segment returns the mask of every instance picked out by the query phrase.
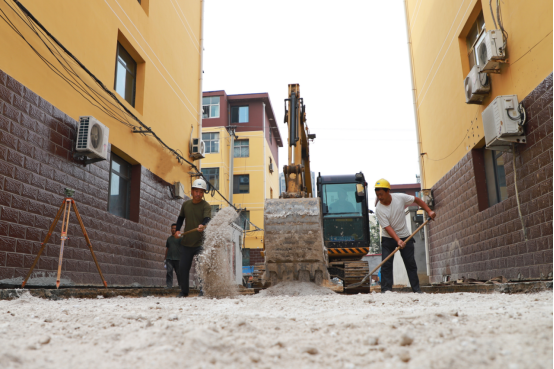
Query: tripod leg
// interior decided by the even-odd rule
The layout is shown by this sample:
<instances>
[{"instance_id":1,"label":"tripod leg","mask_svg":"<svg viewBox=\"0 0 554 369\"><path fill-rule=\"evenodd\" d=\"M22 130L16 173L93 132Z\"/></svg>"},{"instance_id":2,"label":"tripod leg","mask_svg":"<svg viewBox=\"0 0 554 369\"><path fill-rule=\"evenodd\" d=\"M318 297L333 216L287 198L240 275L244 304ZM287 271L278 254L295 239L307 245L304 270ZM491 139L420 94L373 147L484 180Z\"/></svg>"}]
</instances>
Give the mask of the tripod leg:
<instances>
[{"instance_id":1,"label":"tripod leg","mask_svg":"<svg viewBox=\"0 0 554 369\"><path fill-rule=\"evenodd\" d=\"M106 289L107 287L107 283L104 278L97 260L93 250L92 245L85 228L84 224L80 215L77 208L75 201L72 201L73 206L75 213L80 225L88 246L92 255L94 261L98 270L100 276L105 287Z\"/></svg>"},{"instance_id":2,"label":"tripod leg","mask_svg":"<svg viewBox=\"0 0 554 369\"><path fill-rule=\"evenodd\" d=\"M71 209L70 204L71 200L66 199L64 211L64 216L62 220L61 241L60 254L59 259L58 270L57 274L56 287L59 288L60 283L61 271L63 256L64 244L67 237L67 230L69 222L70 210Z\"/></svg>"},{"instance_id":3,"label":"tripod leg","mask_svg":"<svg viewBox=\"0 0 554 369\"><path fill-rule=\"evenodd\" d=\"M46 236L36 257L25 279L22 284L21 288L25 288L24 287L28 280L41 255L45 248L48 241L58 222L65 204L65 200L63 201L61 205Z\"/></svg>"}]
</instances>

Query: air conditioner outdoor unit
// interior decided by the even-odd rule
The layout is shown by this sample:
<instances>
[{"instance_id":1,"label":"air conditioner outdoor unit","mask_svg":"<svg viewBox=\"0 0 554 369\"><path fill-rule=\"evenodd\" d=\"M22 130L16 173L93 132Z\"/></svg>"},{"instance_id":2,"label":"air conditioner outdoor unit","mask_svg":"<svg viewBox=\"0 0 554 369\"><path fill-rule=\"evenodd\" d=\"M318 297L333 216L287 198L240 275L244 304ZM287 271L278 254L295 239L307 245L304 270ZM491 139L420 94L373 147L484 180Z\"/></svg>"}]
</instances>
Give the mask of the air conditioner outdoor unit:
<instances>
[{"instance_id":1,"label":"air conditioner outdoor unit","mask_svg":"<svg viewBox=\"0 0 554 369\"><path fill-rule=\"evenodd\" d=\"M76 151L90 158L106 159L108 150L109 128L104 125L92 116L79 116L79 125L77 135Z\"/></svg>"},{"instance_id":2,"label":"air conditioner outdoor unit","mask_svg":"<svg viewBox=\"0 0 554 369\"><path fill-rule=\"evenodd\" d=\"M523 124L525 123L524 112L520 112L520 108L518 102L517 95L502 95L496 97L482 113L482 117L485 136L486 148L501 151L509 151L513 143L526 143L526 138L524 135Z\"/></svg>"},{"instance_id":3,"label":"air conditioner outdoor unit","mask_svg":"<svg viewBox=\"0 0 554 369\"><path fill-rule=\"evenodd\" d=\"M494 72L500 70L500 60L506 60L506 53L504 47L504 42L503 35L501 30L492 30L486 32L482 41L478 47L477 52L481 72Z\"/></svg>"},{"instance_id":4,"label":"air conditioner outdoor unit","mask_svg":"<svg viewBox=\"0 0 554 369\"><path fill-rule=\"evenodd\" d=\"M490 81L488 75L484 73L479 72L479 67L474 65L470 72L464 81L465 94L466 100L466 104L482 104L486 96L490 91Z\"/></svg>"},{"instance_id":5,"label":"air conditioner outdoor unit","mask_svg":"<svg viewBox=\"0 0 554 369\"><path fill-rule=\"evenodd\" d=\"M198 138L194 138L192 139L191 152L191 157L195 160L203 159L204 158L205 150L205 142Z\"/></svg>"},{"instance_id":6,"label":"air conditioner outdoor unit","mask_svg":"<svg viewBox=\"0 0 554 369\"><path fill-rule=\"evenodd\" d=\"M176 198L183 199L185 195L184 187L182 183L180 182L175 182L174 185L174 197Z\"/></svg>"}]
</instances>

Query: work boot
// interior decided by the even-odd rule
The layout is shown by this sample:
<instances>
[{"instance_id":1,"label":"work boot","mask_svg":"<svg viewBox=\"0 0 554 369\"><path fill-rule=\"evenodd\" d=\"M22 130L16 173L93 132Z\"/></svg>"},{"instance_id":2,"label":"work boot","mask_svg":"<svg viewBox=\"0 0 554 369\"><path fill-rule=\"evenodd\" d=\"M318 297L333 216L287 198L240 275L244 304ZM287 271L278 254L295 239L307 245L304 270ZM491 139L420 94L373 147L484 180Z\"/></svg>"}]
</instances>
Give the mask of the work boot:
<instances>
[{"instance_id":1,"label":"work boot","mask_svg":"<svg viewBox=\"0 0 554 369\"><path fill-rule=\"evenodd\" d=\"M187 297L189 296L182 293L184 292L180 292L178 296L179 298L183 297Z\"/></svg>"},{"instance_id":2,"label":"work boot","mask_svg":"<svg viewBox=\"0 0 554 369\"><path fill-rule=\"evenodd\" d=\"M412 291L415 293L422 294L424 293L420 290L415 290L417 291Z\"/></svg>"}]
</instances>

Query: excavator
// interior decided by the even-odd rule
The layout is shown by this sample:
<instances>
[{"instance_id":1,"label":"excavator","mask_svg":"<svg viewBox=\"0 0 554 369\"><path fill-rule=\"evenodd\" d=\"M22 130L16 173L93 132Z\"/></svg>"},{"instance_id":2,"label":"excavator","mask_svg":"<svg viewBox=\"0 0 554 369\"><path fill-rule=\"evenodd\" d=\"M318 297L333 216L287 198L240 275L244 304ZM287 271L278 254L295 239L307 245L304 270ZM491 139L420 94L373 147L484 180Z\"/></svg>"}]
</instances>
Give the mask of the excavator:
<instances>
[{"instance_id":1,"label":"excavator","mask_svg":"<svg viewBox=\"0 0 554 369\"><path fill-rule=\"evenodd\" d=\"M285 120L288 130L288 164L283 167L285 182L285 190L278 199L266 199L264 210L264 245L265 267L262 283L266 287L275 285L282 281L292 281L313 282L319 285L329 282L329 257L361 260L359 259L369 251L369 228L366 183L362 173L349 176L318 176L318 196L314 198L310 166L309 141L315 139L316 134L311 134L306 123L306 109L298 84L288 84L288 97L285 101Z\"/></svg>"}]
</instances>

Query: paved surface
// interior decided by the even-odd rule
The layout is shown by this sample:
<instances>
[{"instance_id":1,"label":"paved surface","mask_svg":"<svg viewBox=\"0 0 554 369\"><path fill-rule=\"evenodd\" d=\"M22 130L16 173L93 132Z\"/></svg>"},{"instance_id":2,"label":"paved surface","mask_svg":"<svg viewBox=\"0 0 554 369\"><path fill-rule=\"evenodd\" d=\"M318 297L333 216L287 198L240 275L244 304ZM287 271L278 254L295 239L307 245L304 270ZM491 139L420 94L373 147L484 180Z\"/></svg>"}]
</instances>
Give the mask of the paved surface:
<instances>
[{"instance_id":1,"label":"paved surface","mask_svg":"<svg viewBox=\"0 0 554 369\"><path fill-rule=\"evenodd\" d=\"M170 297L71 299L53 301L24 294L18 299L0 301L0 368L141 368L166 367L215 368L408 368L552 368L553 346L552 335L553 305L552 291L527 294L483 294L465 293L416 295L395 293L364 295L241 296L235 299L216 300L196 297L181 299Z\"/></svg>"}]
</instances>

